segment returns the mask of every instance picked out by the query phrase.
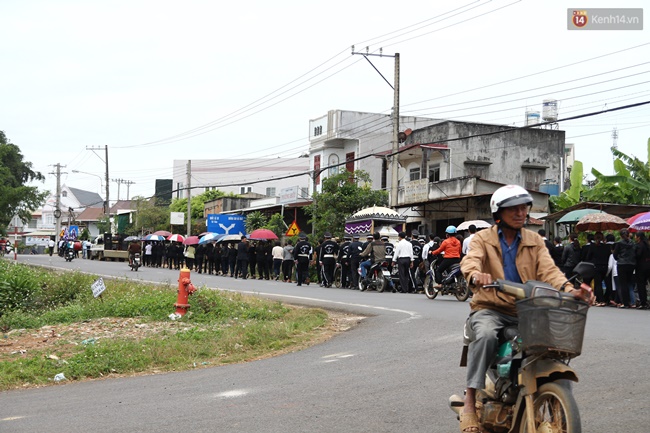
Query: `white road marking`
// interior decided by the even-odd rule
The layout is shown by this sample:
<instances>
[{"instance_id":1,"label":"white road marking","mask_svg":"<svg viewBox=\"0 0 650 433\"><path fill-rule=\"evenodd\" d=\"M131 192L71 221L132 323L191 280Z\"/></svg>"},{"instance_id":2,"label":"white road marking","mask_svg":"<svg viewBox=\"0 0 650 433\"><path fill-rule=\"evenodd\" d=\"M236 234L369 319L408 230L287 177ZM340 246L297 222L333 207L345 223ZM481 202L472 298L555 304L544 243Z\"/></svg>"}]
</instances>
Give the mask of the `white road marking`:
<instances>
[{"instance_id":1,"label":"white road marking","mask_svg":"<svg viewBox=\"0 0 650 433\"><path fill-rule=\"evenodd\" d=\"M249 390L233 390L231 391L227 391L220 393L216 394L215 397L222 398L232 398L241 397L246 395L249 394Z\"/></svg>"}]
</instances>

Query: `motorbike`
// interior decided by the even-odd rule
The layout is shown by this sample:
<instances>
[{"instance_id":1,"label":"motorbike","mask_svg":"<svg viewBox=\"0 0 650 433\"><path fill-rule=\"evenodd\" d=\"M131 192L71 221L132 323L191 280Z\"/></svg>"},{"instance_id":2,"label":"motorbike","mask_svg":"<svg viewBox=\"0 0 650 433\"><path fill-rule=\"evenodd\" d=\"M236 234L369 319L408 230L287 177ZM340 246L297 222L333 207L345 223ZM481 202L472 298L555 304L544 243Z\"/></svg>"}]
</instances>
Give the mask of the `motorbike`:
<instances>
[{"instance_id":1,"label":"motorbike","mask_svg":"<svg viewBox=\"0 0 650 433\"><path fill-rule=\"evenodd\" d=\"M427 272L424 281L424 292L428 299L435 299L439 294L446 295L454 295L459 302L464 302L470 297L470 291L467 282L461 272L459 264L454 264L442 273L442 277L441 288L436 288L435 277L435 270L439 264L435 261Z\"/></svg>"},{"instance_id":2,"label":"motorbike","mask_svg":"<svg viewBox=\"0 0 650 433\"><path fill-rule=\"evenodd\" d=\"M577 404L572 393L572 383L578 381L577 373L569 366L570 360L581 354L588 304L541 282L533 281L521 284L498 279L494 284L485 286L511 295L518 299L516 304L520 325L505 328L499 332L499 349L486 374L486 387L476 391L476 411L480 426L478 431L497 433L513 432L526 433L581 433L581 422ZM590 278L595 272L591 263L580 263L574 270L578 275L574 280L575 287L580 287L581 278ZM464 398L455 394L449 398L449 406L458 416L463 411ZM460 366L466 366L467 347L472 338L470 327L466 322L464 336L465 344Z\"/></svg>"},{"instance_id":3,"label":"motorbike","mask_svg":"<svg viewBox=\"0 0 650 433\"><path fill-rule=\"evenodd\" d=\"M134 253L134 254L131 261L129 265L131 269L131 271L138 271L138 269L141 265L141 260L140 253Z\"/></svg>"},{"instance_id":4,"label":"motorbike","mask_svg":"<svg viewBox=\"0 0 650 433\"><path fill-rule=\"evenodd\" d=\"M373 290L373 289L380 293L385 291L392 285L391 276L389 269L389 264L387 261L384 261L373 264L370 268L365 279L361 278L359 274L359 291ZM361 274L361 268L357 271Z\"/></svg>"},{"instance_id":5,"label":"motorbike","mask_svg":"<svg viewBox=\"0 0 650 433\"><path fill-rule=\"evenodd\" d=\"M71 248L69 248L65 250L64 255L65 261L70 262L75 258L75 253L73 249Z\"/></svg>"}]
</instances>

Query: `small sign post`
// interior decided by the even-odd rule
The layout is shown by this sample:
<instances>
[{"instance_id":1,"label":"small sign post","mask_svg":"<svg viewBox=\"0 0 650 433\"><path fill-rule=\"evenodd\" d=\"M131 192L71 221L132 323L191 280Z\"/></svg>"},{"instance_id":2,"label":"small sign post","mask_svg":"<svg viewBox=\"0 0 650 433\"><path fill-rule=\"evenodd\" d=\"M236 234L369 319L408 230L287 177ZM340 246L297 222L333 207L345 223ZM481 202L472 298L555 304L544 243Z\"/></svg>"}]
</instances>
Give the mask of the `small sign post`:
<instances>
[{"instance_id":1,"label":"small sign post","mask_svg":"<svg viewBox=\"0 0 650 433\"><path fill-rule=\"evenodd\" d=\"M103 278L100 278L94 282L91 287L93 294L95 298L99 297L106 289L105 285L103 281Z\"/></svg>"}]
</instances>

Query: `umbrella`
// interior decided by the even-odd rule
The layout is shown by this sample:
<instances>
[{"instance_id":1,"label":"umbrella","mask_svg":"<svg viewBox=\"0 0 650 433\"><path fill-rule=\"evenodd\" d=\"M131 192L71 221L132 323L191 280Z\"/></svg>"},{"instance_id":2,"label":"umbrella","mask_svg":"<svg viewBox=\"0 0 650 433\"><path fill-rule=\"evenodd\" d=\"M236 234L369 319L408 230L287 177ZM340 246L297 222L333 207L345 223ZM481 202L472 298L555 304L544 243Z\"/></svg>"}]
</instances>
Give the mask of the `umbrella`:
<instances>
[{"instance_id":1,"label":"umbrella","mask_svg":"<svg viewBox=\"0 0 650 433\"><path fill-rule=\"evenodd\" d=\"M200 239L199 238L198 236L189 236L184 239L183 242L184 245L194 245L198 244Z\"/></svg>"},{"instance_id":2,"label":"umbrella","mask_svg":"<svg viewBox=\"0 0 650 433\"><path fill-rule=\"evenodd\" d=\"M642 214L631 217L628 221L635 218L630 225L630 229L637 231L650 231L650 211Z\"/></svg>"},{"instance_id":3,"label":"umbrella","mask_svg":"<svg viewBox=\"0 0 650 433\"><path fill-rule=\"evenodd\" d=\"M159 235L165 237L165 238L172 235L172 233L164 230L158 230L160 231L156 231L152 234L157 235Z\"/></svg>"},{"instance_id":4,"label":"umbrella","mask_svg":"<svg viewBox=\"0 0 650 433\"><path fill-rule=\"evenodd\" d=\"M254 230L250 233L249 238L253 240L277 240L278 236L272 231L268 229L257 229L255 230Z\"/></svg>"},{"instance_id":5,"label":"umbrella","mask_svg":"<svg viewBox=\"0 0 650 433\"><path fill-rule=\"evenodd\" d=\"M629 225L625 220L617 216L602 212L584 215L578 222L575 227L577 231L596 231L617 230L628 227Z\"/></svg>"},{"instance_id":6,"label":"umbrella","mask_svg":"<svg viewBox=\"0 0 650 433\"><path fill-rule=\"evenodd\" d=\"M642 212L626 219L626 220L630 226L629 231L631 232L635 232L640 231L632 227L633 223L634 223L640 218L646 216L650 217L650 212Z\"/></svg>"},{"instance_id":7,"label":"umbrella","mask_svg":"<svg viewBox=\"0 0 650 433\"><path fill-rule=\"evenodd\" d=\"M179 234L172 234L167 237L167 240L175 242L183 242L185 239L185 237Z\"/></svg>"},{"instance_id":8,"label":"umbrella","mask_svg":"<svg viewBox=\"0 0 650 433\"><path fill-rule=\"evenodd\" d=\"M560 223L571 224L576 223L584 216L588 214L599 213L601 211L594 209L580 209L582 210L577 210L569 212L559 219L556 223Z\"/></svg>"},{"instance_id":9,"label":"umbrella","mask_svg":"<svg viewBox=\"0 0 650 433\"><path fill-rule=\"evenodd\" d=\"M208 233L200 237L199 244L203 244L214 241L218 241L221 238L225 236L225 234L209 233Z\"/></svg>"},{"instance_id":10,"label":"umbrella","mask_svg":"<svg viewBox=\"0 0 650 433\"><path fill-rule=\"evenodd\" d=\"M165 237L161 235L153 234L149 234L143 238L143 240L148 241L164 241L165 239Z\"/></svg>"},{"instance_id":11,"label":"umbrella","mask_svg":"<svg viewBox=\"0 0 650 433\"><path fill-rule=\"evenodd\" d=\"M468 230L470 225L475 225L477 229L486 228L492 227L490 226L492 225L483 220L468 220L470 221L465 221L459 225L457 226L457 230L461 231L462 230Z\"/></svg>"},{"instance_id":12,"label":"umbrella","mask_svg":"<svg viewBox=\"0 0 650 433\"><path fill-rule=\"evenodd\" d=\"M211 232L203 232L198 235L200 238L204 236L213 233Z\"/></svg>"},{"instance_id":13,"label":"umbrella","mask_svg":"<svg viewBox=\"0 0 650 433\"><path fill-rule=\"evenodd\" d=\"M129 236L125 238L124 241L127 242L140 240L141 239L137 236Z\"/></svg>"},{"instance_id":14,"label":"umbrella","mask_svg":"<svg viewBox=\"0 0 650 433\"><path fill-rule=\"evenodd\" d=\"M236 234L228 234L230 235L225 235L217 241L219 242L240 241L242 235Z\"/></svg>"}]
</instances>

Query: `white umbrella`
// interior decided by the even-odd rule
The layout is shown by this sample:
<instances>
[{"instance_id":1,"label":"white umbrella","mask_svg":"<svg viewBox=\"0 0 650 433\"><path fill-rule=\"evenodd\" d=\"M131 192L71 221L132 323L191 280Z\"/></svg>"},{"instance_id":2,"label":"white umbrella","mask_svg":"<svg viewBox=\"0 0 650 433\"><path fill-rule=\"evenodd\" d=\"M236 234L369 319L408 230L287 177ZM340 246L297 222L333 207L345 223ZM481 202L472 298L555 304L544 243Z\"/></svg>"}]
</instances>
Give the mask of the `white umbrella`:
<instances>
[{"instance_id":1,"label":"white umbrella","mask_svg":"<svg viewBox=\"0 0 650 433\"><path fill-rule=\"evenodd\" d=\"M236 241L240 241L242 235L236 234L228 234L230 235L226 235L219 239L217 242L223 242Z\"/></svg>"},{"instance_id":2,"label":"white umbrella","mask_svg":"<svg viewBox=\"0 0 650 433\"><path fill-rule=\"evenodd\" d=\"M470 225L475 225L477 229L486 228L492 227L490 226L492 225L483 220L468 220L470 221L465 221L459 225L457 226L457 230L461 231L462 230L468 230Z\"/></svg>"},{"instance_id":3,"label":"white umbrella","mask_svg":"<svg viewBox=\"0 0 650 433\"><path fill-rule=\"evenodd\" d=\"M223 234L212 233L208 233L206 234L200 238L199 243L200 245L210 242L214 241L218 241L220 238L226 236Z\"/></svg>"}]
</instances>

